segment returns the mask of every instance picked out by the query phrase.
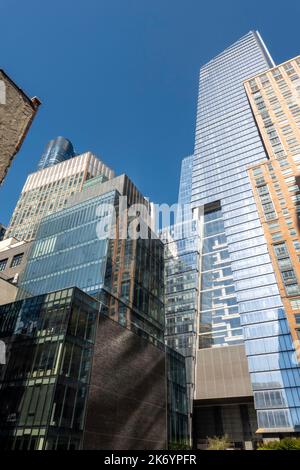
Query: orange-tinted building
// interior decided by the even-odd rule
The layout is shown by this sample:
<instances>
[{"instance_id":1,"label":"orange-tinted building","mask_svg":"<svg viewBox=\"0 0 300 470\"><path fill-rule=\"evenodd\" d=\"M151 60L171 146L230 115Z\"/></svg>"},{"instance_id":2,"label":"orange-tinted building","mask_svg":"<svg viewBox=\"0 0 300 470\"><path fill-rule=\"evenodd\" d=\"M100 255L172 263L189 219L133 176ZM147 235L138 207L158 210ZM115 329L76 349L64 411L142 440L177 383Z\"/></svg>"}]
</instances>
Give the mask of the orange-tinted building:
<instances>
[{"instance_id":1,"label":"orange-tinted building","mask_svg":"<svg viewBox=\"0 0 300 470\"><path fill-rule=\"evenodd\" d=\"M287 316L293 340L297 346L300 336L300 167L300 56L299 56L252 78L245 82L245 89L262 139L269 159L248 169L253 188L255 198L276 275L280 293Z\"/></svg>"}]
</instances>

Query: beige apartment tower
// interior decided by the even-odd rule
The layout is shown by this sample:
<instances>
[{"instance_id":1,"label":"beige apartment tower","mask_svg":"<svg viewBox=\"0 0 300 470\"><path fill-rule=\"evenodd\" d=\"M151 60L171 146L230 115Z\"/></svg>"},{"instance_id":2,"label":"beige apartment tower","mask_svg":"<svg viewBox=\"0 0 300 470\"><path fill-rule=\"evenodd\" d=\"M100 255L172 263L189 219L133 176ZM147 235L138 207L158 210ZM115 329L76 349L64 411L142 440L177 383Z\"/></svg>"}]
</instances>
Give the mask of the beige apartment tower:
<instances>
[{"instance_id":1,"label":"beige apartment tower","mask_svg":"<svg viewBox=\"0 0 300 470\"><path fill-rule=\"evenodd\" d=\"M13 237L19 240L32 241L35 237L37 228L39 223L43 217L62 209L66 206L69 197L82 190L84 182L96 176L102 181L110 180L114 175L114 172L95 156L92 152L87 152L29 175L25 184L5 235L5 239Z\"/></svg>"},{"instance_id":2,"label":"beige apartment tower","mask_svg":"<svg viewBox=\"0 0 300 470\"><path fill-rule=\"evenodd\" d=\"M269 159L250 168L249 173L257 206L274 269L294 344L298 344L300 332L300 238L299 234L300 218L300 55L245 82L245 87L250 104Z\"/></svg>"}]
</instances>

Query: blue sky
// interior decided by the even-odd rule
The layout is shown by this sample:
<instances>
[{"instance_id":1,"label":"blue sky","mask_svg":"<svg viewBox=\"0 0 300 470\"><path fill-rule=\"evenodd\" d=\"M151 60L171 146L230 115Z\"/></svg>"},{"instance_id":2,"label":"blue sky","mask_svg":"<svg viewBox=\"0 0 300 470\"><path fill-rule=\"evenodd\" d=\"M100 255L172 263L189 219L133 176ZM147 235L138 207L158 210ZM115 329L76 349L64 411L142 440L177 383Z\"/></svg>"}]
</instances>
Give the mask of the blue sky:
<instances>
[{"instance_id":1,"label":"blue sky","mask_svg":"<svg viewBox=\"0 0 300 470\"><path fill-rule=\"evenodd\" d=\"M37 95L43 103L25 142L0 190L0 221L8 223L27 175L35 170L40 156L47 142L59 134L70 139L78 152L93 151L118 173L126 172L144 194L156 202L174 203L177 198L181 159L193 151L199 67L251 29L259 29L275 61L279 63L300 53L299 30L300 4L298 0L287 0L283 3L266 0L210 0L52 0L48 2L37 0L0 0L0 65L30 96Z\"/></svg>"}]
</instances>

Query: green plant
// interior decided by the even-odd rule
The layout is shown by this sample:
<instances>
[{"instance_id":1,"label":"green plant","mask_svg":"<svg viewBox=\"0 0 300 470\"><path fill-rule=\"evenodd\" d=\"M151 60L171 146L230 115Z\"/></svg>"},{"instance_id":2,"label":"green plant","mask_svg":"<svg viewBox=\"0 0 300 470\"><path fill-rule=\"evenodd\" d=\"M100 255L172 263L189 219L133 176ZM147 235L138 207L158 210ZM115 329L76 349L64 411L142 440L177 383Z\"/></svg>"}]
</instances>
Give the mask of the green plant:
<instances>
[{"instance_id":1,"label":"green plant","mask_svg":"<svg viewBox=\"0 0 300 470\"><path fill-rule=\"evenodd\" d=\"M191 446L186 442L185 441L181 441L179 442L173 442L169 443L168 449L171 450L191 450Z\"/></svg>"},{"instance_id":2,"label":"green plant","mask_svg":"<svg viewBox=\"0 0 300 470\"><path fill-rule=\"evenodd\" d=\"M286 437L286 438L279 440L270 441L267 443L265 443L258 447L257 450L300 450L300 438L296 438Z\"/></svg>"},{"instance_id":3,"label":"green plant","mask_svg":"<svg viewBox=\"0 0 300 470\"><path fill-rule=\"evenodd\" d=\"M227 435L220 437L218 437L216 436L212 438L208 438L208 445L207 450L225 450L230 447L231 447L232 444Z\"/></svg>"}]
</instances>

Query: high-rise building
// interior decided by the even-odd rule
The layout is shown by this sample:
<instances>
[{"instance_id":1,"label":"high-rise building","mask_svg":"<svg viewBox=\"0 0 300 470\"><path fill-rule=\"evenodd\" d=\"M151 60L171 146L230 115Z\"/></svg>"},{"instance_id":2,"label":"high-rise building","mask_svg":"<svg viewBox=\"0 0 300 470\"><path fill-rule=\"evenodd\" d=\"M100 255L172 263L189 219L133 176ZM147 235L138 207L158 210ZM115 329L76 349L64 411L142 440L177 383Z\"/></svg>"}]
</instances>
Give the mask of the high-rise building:
<instances>
[{"instance_id":1,"label":"high-rise building","mask_svg":"<svg viewBox=\"0 0 300 470\"><path fill-rule=\"evenodd\" d=\"M184 364L180 363L180 355L168 352L162 345L156 346L101 313L101 303L77 288L69 288L0 306L0 339L6 343L6 364L1 366L0 385L0 448L8 450L87 450L109 449L113 450L156 449L167 449L167 407L172 431L171 438L175 439L179 433L185 431L182 418L186 418L186 410L180 407L179 398L184 401L185 387ZM166 361L169 354L168 379L173 386L167 395Z\"/></svg>"},{"instance_id":2,"label":"high-rise building","mask_svg":"<svg viewBox=\"0 0 300 470\"><path fill-rule=\"evenodd\" d=\"M193 155L186 157L182 160L181 169L179 190L178 197L178 210L176 220L177 224L178 223L185 221L191 220L192 216L190 208L191 199L193 162L194 156ZM187 230L188 226L185 227Z\"/></svg>"},{"instance_id":3,"label":"high-rise building","mask_svg":"<svg viewBox=\"0 0 300 470\"><path fill-rule=\"evenodd\" d=\"M277 68L259 34L253 30L201 68L194 155L192 159L192 175L186 170L189 160L183 162L181 185L184 190L184 204L190 198L192 210L197 210L201 221L201 254L200 305L196 361L196 378L194 400L194 420L193 424L195 444L201 446L208 435L229 433L233 441L253 441L256 437L298 432L300 423L299 406L300 369L294 361L295 341L298 337L296 315L289 313L293 307L296 314L298 303L297 256L298 238L297 229L298 221L295 206L298 187L295 181L298 149L297 120L299 105L294 101L298 91L298 59ZM269 160L272 143L279 154L274 168ZM282 207L281 221L273 220L276 207ZM284 156L290 145L290 167L285 162ZM285 305L284 295L291 297L290 310ZM279 247L271 248L272 234ZM276 134L279 119L283 129ZM264 189L256 188L257 179ZM278 140L285 134L285 144ZM285 182L290 188L281 189ZM279 257L277 268L274 258ZM263 213L271 214L267 220ZM254 413L253 398L256 410L256 418Z\"/></svg>"},{"instance_id":4,"label":"high-rise building","mask_svg":"<svg viewBox=\"0 0 300 470\"><path fill-rule=\"evenodd\" d=\"M125 174L105 182L98 181L98 184L87 182L82 191L69 199L67 207L44 218L40 224L20 284L20 295L38 295L68 287L76 286L89 294L101 299L103 309L113 319L143 335L147 335L155 341L163 341L164 325L164 252L162 243L153 233L146 239L141 238L133 239L128 236L121 237L119 230L125 211L133 204L142 204L147 210L150 205ZM119 208L120 196L126 198L126 206ZM105 233L99 233L104 227L106 227ZM147 226L147 233L151 230Z\"/></svg>"},{"instance_id":5,"label":"high-rise building","mask_svg":"<svg viewBox=\"0 0 300 470\"><path fill-rule=\"evenodd\" d=\"M127 399L126 383L136 383L131 392L131 397L137 394L147 400L147 389L158 381L155 394L161 402L156 413L143 402L137 405L134 397L134 407L140 406L140 413L132 413L131 404L127 402L123 420L129 425L120 431L128 440L139 433L139 438L132 447L163 446L165 423L169 443L186 443L188 437L187 393L184 356L164 345L164 245L150 229L150 216L131 214L127 210L139 203L138 213L143 212L142 205L149 212L150 205L125 174L107 181L103 181L102 175L85 182L81 191L69 198L67 207L43 218L32 245L20 285L20 292L15 303L4 307L3 314L28 309L28 305L46 301L57 308L60 304L52 301L61 296L61 289L72 290L73 285L90 295L89 299L97 302L100 317L112 320L120 327L131 330L128 340L130 350L122 349L123 357L116 353L112 354L108 346L114 349L115 340L119 346L119 339L110 334L105 341L101 339L95 348L98 367L103 360L108 364L114 364L114 370L123 369L116 383L112 383L95 370L95 383L105 383L106 397L125 387L121 395ZM111 407L102 407L102 416L96 427L96 433L103 434L101 421L103 416L105 428L109 423L110 441L107 448L118 448L120 442L118 416L109 417ZM97 435L93 440L89 435L88 444L79 436L76 446L82 448L103 448L104 444ZM140 232L146 234L145 238L130 236L128 231L131 224ZM139 432L136 420L140 420L145 412L145 425ZM141 384L130 371L131 367L140 371ZM93 426L93 411L87 419L87 426ZM76 435L65 436L64 442L73 442ZM32 311L27 318L33 323L36 314ZM14 422L13 430L21 432L20 424ZM17 440L8 441L8 446L16 446ZM134 336L139 344L133 349L132 345ZM14 366L11 362L7 368L9 375ZM161 436L155 441L154 437L160 428ZM23 437L18 445L27 446ZM149 348L150 343L154 348L152 357ZM8 435L10 425L6 425L5 435ZM5 418L14 411L11 404L11 413L6 412ZM128 223L123 221L126 213L128 217ZM12 383L11 395L16 392ZM152 420L158 420L156 426L152 425ZM32 446L39 445L34 438ZM162 384L167 395L162 394ZM161 421L165 410L165 422ZM149 395L150 405L154 398ZM93 396L90 405L93 410ZM56 421L58 428L63 425ZM54 449L59 441L55 440ZM103 368L108 374L108 367ZM146 435L151 431L151 438ZM59 396L58 401L64 398ZM8 338L12 335L10 330Z\"/></svg>"},{"instance_id":6,"label":"high-rise building","mask_svg":"<svg viewBox=\"0 0 300 470\"><path fill-rule=\"evenodd\" d=\"M94 155L90 151L80 155L45 168L28 176L6 232L5 238L9 238L13 237L22 240L30 241L34 239L38 225L42 218L65 207L70 196L82 190L84 182L93 177L98 176L104 181L113 177L115 173Z\"/></svg>"},{"instance_id":7,"label":"high-rise building","mask_svg":"<svg viewBox=\"0 0 300 470\"><path fill-rule=\"evenodd\" d=\"M38 169L41 170L57 164L67 160L75 156L75 152L72 143L67 139L63 137L59 136L48 143L38 165Z\"/></svg>"},{"instance_id":8,"label":"high-rise building","mask_svg":"<svg viewBox=\"0 0 300 470\"><path fill-rule=\"evenodd\" d=\"M299 272L300 268L299 206L300 198L300 181L299 177L300 169L300 56L253 78L245 83L247 94L259 129L268 154L269 160L254 166L249 170L252 185L262 224L272 260L292 335L294 341L299 340L300 315L299 317L300 297Z\"/></svg>"},{"instance_id":9,"label":"high-rise building","mask_svg":"<svg viewBox=\"0 0 300 470\"><path fill-rule=\"evenodd\" d=\"M192 182L193 155L183 158L181 169L181 173L178 197L178 206L174 225L165 228L160 231L160 237L165 246L164 254L165 270L165 318L166 322L165 333L165 341L168 346L184 356L186 364L187 390L189 419L189 435L191 443L192 436L193 401L195 392L195 372L199 314L199 292L201 238L201 222L196 214L192 214L190 205Z\"/></svg>"},{"instance_id":10,"label":"high-rise building","mask_svg":"<svg viewBox=\"0 0 300 470\"><path fill-rule=\"evenodd\" d=\"M191 155L186 157L182 160L181 167L180 182L178 196L178 204L190 204L191 200L192 179L193 161L194 157L195 156Z\"/></svg>"},{"instance_id":11,"label":"high-rise building","mask_svg":"<svg viewBox=\"0 0 300 470\"><path fill-rule=\"evenodd\" d=\"M240 323L240 302L252 295L259 297L260 293L247 288L242 294L243 284L237 282L244 264L246 268L257 265L256 259L257 255L266 253L267 249L246 168L251 164L267 159L266 154L253 118L243 84L245 79L274 65L258 33L251 32L202 67L201 66L193 168L191 202L193 207L204 206L204 246L202 260L202 281L199 347L242 343L243 339ZM275 278L271 289L277 289ZM265 296L265 290L262 286L260 295ZM203 324L206 331L200 329ZM271 260L269 266L272 271ZM253 272L254 279L257 274Z\"/></svg>"},{"instance_id":12,"label":"high-rise building","mask_svg":"<svg viewBox=\"0 0 300 470\"><path fill-rule=\"evenodd\" d=\"M191 438L192 432L192 420L195 379L196 349L197 340L199 303L199 287L200 253L201 241L199 235L200 230L199 227L200 222L196 220L191 221L185 220L162 230L160 236L165 245L165 258L164 262L165 266L165 294L164 298L165 308L165 343L171 348L181 353L185 359L186 363L187 390L189 418L189 433Z\"/></svg>"},{"instance_id":13,"label":"high-rise building","mask_svg":"<svg viewBox=\"0 0 300 470\"><path fill-rule=\"evenodd\" d=\"M280 426L284 431L300 432L300 375L299 358L295 352L299 352L300 322L300 266L299 262L300 248L299 214L300 188L299 169L300 157L300 56L270 69L246 81L245 86L249 101L269 159L252 166L248 171L259 216L278 287L275 291L266 286L265 295L270 292L274 295L261 301L259 307L262 311L256 312L257 299L251 305L250 301L240 313L245 332L245 341L254 392L255 403L259 419L259 427L268 430ZM261 285L273 283L274 276L258 256L256 271L257 278Z\"/></svg>"}]
</instances>

